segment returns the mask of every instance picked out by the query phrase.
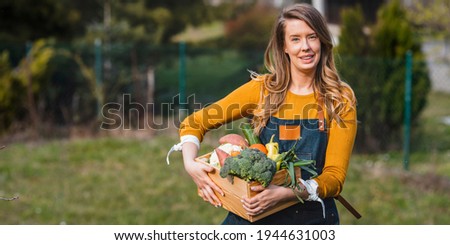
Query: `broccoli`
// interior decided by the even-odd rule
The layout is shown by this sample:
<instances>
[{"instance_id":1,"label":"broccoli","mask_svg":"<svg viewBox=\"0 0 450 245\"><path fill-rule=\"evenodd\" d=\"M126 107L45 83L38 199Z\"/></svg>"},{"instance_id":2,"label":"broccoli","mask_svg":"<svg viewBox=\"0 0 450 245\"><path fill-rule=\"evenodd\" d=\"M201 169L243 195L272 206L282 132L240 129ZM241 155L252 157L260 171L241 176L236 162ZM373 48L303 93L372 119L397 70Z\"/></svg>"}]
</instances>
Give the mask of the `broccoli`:
<instances>
[{"instance_id":1,"label":"broccoli","mask_svg":"<svg viewBox=\"0 0 450 245\"><path fill-rule=\"evenodd\" d=\"M227 157L223 165L220 170L220 177L225 178L231 176L236 176L246 181L258 181L262 186L267 187L270 183L276 171L276 163L259 150L250 148L245 148L239 155L232 157Z\"/></svg>"}]
</instances>

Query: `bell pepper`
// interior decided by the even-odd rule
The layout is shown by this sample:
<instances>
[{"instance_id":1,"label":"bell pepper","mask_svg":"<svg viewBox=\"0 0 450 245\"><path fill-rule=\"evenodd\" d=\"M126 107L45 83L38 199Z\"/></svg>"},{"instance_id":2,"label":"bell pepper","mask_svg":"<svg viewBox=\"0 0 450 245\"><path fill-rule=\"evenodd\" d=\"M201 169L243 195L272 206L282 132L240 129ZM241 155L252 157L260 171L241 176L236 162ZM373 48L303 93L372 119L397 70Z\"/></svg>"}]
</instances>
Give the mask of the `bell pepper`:
<instances>
[{"instance_id":1,"label":"bell pepper","mask_svg":"<svg viewBox=\"0 0 450 245\"><path fill-rule=\"evenodd\" d=\"M265 145L266 148L268 153L267 152L267 157L271 159L276 162L276 170L278 171L280 168L281 163L282 159L280 156L279 151L279 147L278 142L273 142L273 139L275 135L272 135L270 142Z\"/></svg>"}]
</instances>

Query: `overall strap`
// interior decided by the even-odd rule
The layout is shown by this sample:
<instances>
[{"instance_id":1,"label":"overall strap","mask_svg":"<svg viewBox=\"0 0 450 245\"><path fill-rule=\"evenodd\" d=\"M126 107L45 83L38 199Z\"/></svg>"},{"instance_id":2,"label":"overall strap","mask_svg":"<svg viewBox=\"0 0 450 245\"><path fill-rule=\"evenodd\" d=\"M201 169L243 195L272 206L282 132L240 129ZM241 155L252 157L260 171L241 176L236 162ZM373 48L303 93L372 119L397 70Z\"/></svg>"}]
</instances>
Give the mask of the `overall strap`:
<instances>
[{"instance_id":1,"label":"overall strap","mask_svg":"<svg viewBox=\"0 0 450 245\"><path fill-rule=\"evenodd\" d=\"M318 100L318 109L317 114L318 112L319 127L319 131L325 131L325 126L324 122L325 122L324 112L323 108L324 108L323 98L321 97L319 97Z\"/></svg>"}]
</instances>

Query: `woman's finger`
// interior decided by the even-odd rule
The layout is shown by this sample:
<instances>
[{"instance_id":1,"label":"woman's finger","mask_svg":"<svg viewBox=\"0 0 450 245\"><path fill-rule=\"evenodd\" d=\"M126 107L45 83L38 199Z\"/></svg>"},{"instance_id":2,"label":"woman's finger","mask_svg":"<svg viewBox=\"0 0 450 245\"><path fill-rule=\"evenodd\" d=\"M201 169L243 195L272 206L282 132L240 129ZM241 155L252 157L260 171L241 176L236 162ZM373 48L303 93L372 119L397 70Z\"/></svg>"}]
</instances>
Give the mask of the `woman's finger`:
<instances>
[{"instance_id":1,"label":"woman's finger","mask_svg":"<svg viewBox=\"0 0 450 245\"><path fill-rule=\"evenodd\" d=\"M209 186L205 186L204 191L205 196L207 196L208 201L213 205L217 207L217 206L221 206L220 198L219 200L217 196L216 196L214 192Z\"/></svg>"},{"instance_id":2,"label":"woman's finger","mask_svg":"<svg viewBox=\"0 0 450 245\"><path fill-rule=\"evenodd\" d=\"M251 190L255 192L260 192L264 190L265 189L262 185L258 185L257 186L253 186L252 185Z\"/></svg>"},{"instance_id":3,"label":"woman's finger","mask_svg":"<svg viewBox=\"0 0 450 245\"><path fill-rule=\"evenodd\" d=\"M209 176L207 176L207 178L205 180L206 184L210 187L216 192L223 196L224 196L224 193L222 189L213 182ZM209 166L209 169L207 165L205 169L205 172L210 173L214 171L216 170L213 167Z\"/></svg>"},{"instance_id":4,"label":"woman's finger","mask_svg":"<svg viewBox=\"0 0 450 245\"><path fill-rule=\"evenodd\" d=\"M246 211L248 215L257 215L262 213L263 211L263 209L259 207L252 209L246 209L244 206L244 208Z\"/></svg>"},{"instance_id":5,"label":"woman's finger","mask_svg":"<svg viewBox=\"0 0 450 245\"><path fill-rule=\"evenodd\" d=\"M213 199L209 193L208 192L206 188L205 188L203 189L202 189L204 196L208 202L215 206L216 205L213 200Z\"/></svg>"},{"instance_id":6,"label":"woman's finger","mask_svg":"<svg viewBox=\"0 0 450 245\"><path fill-rule=\"evenodd\" d=\"M260 200L257 198L249 198L243 197L241 200L245 209L248 210L252 210L260 206Z\"/></svg>"}]
</instances>

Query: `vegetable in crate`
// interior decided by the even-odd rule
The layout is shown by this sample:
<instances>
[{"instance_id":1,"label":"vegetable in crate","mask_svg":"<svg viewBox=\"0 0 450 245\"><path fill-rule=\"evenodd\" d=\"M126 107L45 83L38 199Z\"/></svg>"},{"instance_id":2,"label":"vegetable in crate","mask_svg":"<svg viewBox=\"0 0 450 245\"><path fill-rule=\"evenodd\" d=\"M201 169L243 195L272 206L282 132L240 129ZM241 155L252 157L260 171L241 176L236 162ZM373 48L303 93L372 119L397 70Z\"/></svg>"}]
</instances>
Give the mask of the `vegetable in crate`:
<instances>
[{"instance_id":1,"label":"vegetable in crate","mask_svg":"<svg viewBox=\"0 0 450 245\"><path fill-rule=\"evenodd\" d=\"M224 143L217 147L212 153L209 160L209 164L217 168L220 168L223 164L222 160L229 156L233 156L239 154L242 149L244 149L240 146L231 144L232 143Z\"/></svg>"},{"instance_id":2,"label":"vegetable in crate","mask_svg":"<svg viewBox=\"0 0 450 245\"><path fill-rule=\"evenodd\" d=\"M249 145L245 138L240 135L236 134L228 134L223 136L219 139L219 143L222 144L230 143L230 144L239 146L243 148L248 147Z\"/></svg>"},{"instance_id":3,"label":"vegetable in crate","mask_svg":"<svg viewBox=\"0 0 450 245\"><path fill-rule=\"evenodd\" d=\"M259 150L250 148L242 150L240 154L236 156L226 158L224 164L220 170L220 176L223 178L236 176L246 181L258 181L262 186L267 187L272 180L276 172L276 163Z\"/></svg>"},{"instance_id":4,"label":"vegetable in crate","mask_svg":"<svg viewBox=\"0 0 450 245\"><path fill-rule=\"evenodd\" d=\"M249 146L249 148L256 149L267 155L268 152L266 148L263 144L253 144Z\"/></svg>"},{"instance_id":5,"label":"vegetable in crate","mask_svg":"<svg viewBox=\"0 0 450 245\"><path fill-rule=\"evenodd\" d=\"M260 150L262 152L267 155L267 153L268 153L266 148L261 142L258 136L254 134L253 129L252 129L250 124L248 123L242 123L240 127L244 135L246 140L249 142L249 148L252 148Z\"/></svg>"},{"instance_id":6,"label":"vegetable in crate","mask_svg":"<svg viewBox=\"0 0 450 245\"><path fill-rule=\"evenodd\" d=\"M280 170L281 162L282 160L279 153L279 145L278 143L273 141L275 135L272 135L270 142L265 145L266 148L268 153L267 154L268 157L276 162L276 169L277 171Z\"/></svg>"},{"instance_id":7,"label":"vegetable in crate","mask_svg":"<svg viewBox=\"0 0 450 245\"><path fill-rule=\"evenodd\" d=\"M254 132L249 123L242 123L240 126L243 133L245 137L249 144L250 145L257 144L261 144L261 142L258 136L254 134Z\"/></svg>"}]
</instances>

